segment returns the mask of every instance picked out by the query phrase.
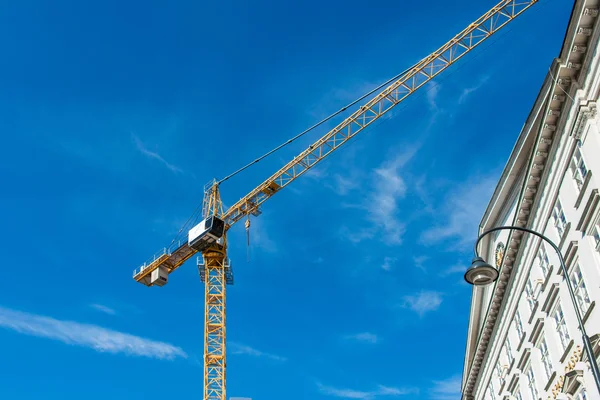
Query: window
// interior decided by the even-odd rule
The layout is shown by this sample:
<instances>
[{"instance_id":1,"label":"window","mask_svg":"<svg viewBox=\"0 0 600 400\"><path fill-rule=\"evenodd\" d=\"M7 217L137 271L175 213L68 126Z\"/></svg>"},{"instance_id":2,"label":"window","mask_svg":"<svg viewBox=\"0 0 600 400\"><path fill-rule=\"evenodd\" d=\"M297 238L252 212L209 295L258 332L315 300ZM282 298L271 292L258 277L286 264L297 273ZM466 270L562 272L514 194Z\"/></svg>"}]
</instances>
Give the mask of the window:
<instances>
[{"instance_id":1,"label":"window","mask_svg":"<svg viewBox=\"0 0 600 400\"><path fill-rule=\"evenodd\" d=\"M567 222L566 223L566 218L560 201L558 198L552 213L552 217L560 238L563 236Z\"/></svg>"},{"instance_id":2,"label":"window","mask_svg":"<svg viewBox=\"0 0 600 400\"><path fill-rule=\"evenodd\" d=\"M559 302L554 312L552 317L555 323L557 332L563 353L565 351L570 339L570 338L564 318L564 313Z\"/></svg>"},{"instance_id":3,"label":"window","mask_svg":"<svg viewBox=\"0 0 600 400\"><path fill-rule=\"evenodd\" d=\"M494 388L493 382L491 381L490 380L490 385L488 391L489 389L490 396L487 398L494 400L496 399L496 394Z\"/></svg>"},{"instance_id":4,"label":"window","mask_svg":"<svg viewBox=\"0 0 600 400\"><path fill-rule=\"evenodd\" d=\"M589 296L587 289L581 270L579 263L578 261L574 266L574 270L570 278L576 298L582 314L585 314L589 308L591 302Z\"/></svg>"},{"instance_id":5,"label":"window","mask_svg":"<svg viewBox=\"0 0 600 400\"><path fill-rule=\"evenodd\" d=\"M595 242L595 246L596 250L600 251L600 220L595 226L593 231L593 235Z\"/></svg>"},{"instance_id":6,"label":"window","mask_svg":"<svg viewBox=\"0 0 600 400\"><path fill-rule=\"evenodd\" d=\"M520 340L522 339L524 335L524 331L522 321L520 314L521 313L517 310L514 321L518 336Z\"/></svg>"},{"instance_id":7,"label":"window","mask_svg":"<svg viewBox=\"0 0 600 400\"><path fill-rule=\"evenodd\" d=\"M506 341L505 343L505 347L508 363L509 361L509 365L512 364L514 358L512 352L512 350L509 337Z\"/></svg>"},{"instance_id":8,"label":"window","mask_svg":"<svg viewBox=\"0 0 600 400\"><path fill-rule=\"evenodd\" d=\"M573 400L587 400L588 398L584 387L583 387L573 396Z\"/></svg>"},{"instance_id":9,"label":"window","mask_svg":"<svg viewBox=\"0 0 600 400\"><path fill-rule=\"evenodd\" d=\"M535 298L533 286L530 278L527 282L526 284L525 293L526 291L526 296L530 311L533 311L535 306Z\"/></svg>"},{"instance_id":10,"label":"window","mask_svg":"<svg viewBox=\"0 0 600 400\"><path fill-rule=\"evenodd\" d=\"M516 400L523 400L522 395L520 389L521 388L517 388L515 391L515 392L514 396Z\"/></svg>"},{"instance_id":11,"label":"window","mask_svg":"<svg viewBox=\"0 0 600 400\"><path fill-rule=\"evenodd\" d=\"M542 362L546 376L546 380L548 380L552 374L552 363L549 352L547 344L545 338L544 339L543 337L538 346L540 353Z\"/></svg>"},{"instance_id":12,"label":"window","mask_svg":"<svg viewBox=\"0 0 600 400\"><path fill-rule=\"evenodd\" d=\"M531 364L527 369L526 373L528 380L528 384L529 390L531 394L531 399L535 399L536 400L540 397L538 397L538 392L536 387L534 374L533 371Z\"/></svg>"},{"instance_id":13,"label":"window","mask_svg":"<svg viewBox=\"0 0 600 400\"><path fill-rule=\"evenodd\" d=\"M587 175L588 171L582 156L580 148L581 148L582 144L580 140L578 140L571 162L570 167L574 179L579 190L581 190L585 179Z\"/></svg>"},{"instance_id":14,"label":"window","mask_svg":"<svg viewBox=\"0 0 600 400\"><path fill-rule=\"evenodd\" d=\"M549 260L544 244L541 244L541 245L538 252L537 258L539 266L542 272L543 277L546 278L549 270Z\"/></svg>"},{"instance_id":15,"label":"window","mask_svg":"<svg viewBox=\"0 0 600 400\"><path fill-rule=\"evenodd\" d=\"M505 378L503 373L504 371L504 367L498 362L496 366L496 372L498 376L499 381L501 386L504 385L505 381Z\"/></svg>"}]
</instances>

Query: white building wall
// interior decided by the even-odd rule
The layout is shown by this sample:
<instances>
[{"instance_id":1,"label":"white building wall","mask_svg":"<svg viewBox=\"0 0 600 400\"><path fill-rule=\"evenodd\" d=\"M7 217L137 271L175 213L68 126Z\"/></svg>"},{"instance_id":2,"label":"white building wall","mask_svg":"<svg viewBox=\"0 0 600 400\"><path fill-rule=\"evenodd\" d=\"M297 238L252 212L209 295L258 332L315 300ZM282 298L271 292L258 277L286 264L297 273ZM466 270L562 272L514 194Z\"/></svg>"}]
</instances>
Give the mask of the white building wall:
<instances>
[{"instance_id":1,"label":"white building wall","mask_svg":"<svg viewBox=\"0 0 600 400\"><path fill-rule=\"evenodd\" d=\"M476 374L475 387L463 399L516 399L520 400L561 399L600 399L586 356L582 351L583 343L575 312L557 255L553 248L532 235L524 235L511 274L481 367ZM589 54L582 65L579 78L565 89L572 102L553 139L551 155L548 159L541 192L537 194L528 227L542 233L559 246L567 265L569 278L573 278L579 270L586 288L577 289L583 303L577 305L585 307L584 322L588 335L593 337L597 360L600 352L600 310L600 247L595 232L600 233L600 120L595 111L600 89L599 34L596 28L588 44ZM504 190L504 201L493 205L502 209L490 225L494 226L515 224L516 218L517 196L524 179L513 180L511 190ZM490 264L495 265L494 254L499 241L506 246L511 237L508 231L503 231L482 242L481 254ZM586 173L578 186L574 172L572 166L576 149L579 148ZM589 13L598 13L598 2L578 0L574 10ZM562 207L565 225L561 236L553 214L558 199ZM565 378L566 371L581 371L580 385ZM488 304L497 289L491 285L484 289L484 304ZM483 326L488 307L483 306L479 315L471 315L480 323L469 326ZM563 56L573 50L574 39L567 36ZM561 309L564 323L556 323L557 309ZM541 254L544 250L547 255L547 267ZM470 332L469 337L481 337L480 333ZM468 374L471 360L466 360L466 370ZM524 134L534 135L536 130L531 129ZM576 32L576 27L570 26L571 33Z\"/></svg>"}]
</instances>

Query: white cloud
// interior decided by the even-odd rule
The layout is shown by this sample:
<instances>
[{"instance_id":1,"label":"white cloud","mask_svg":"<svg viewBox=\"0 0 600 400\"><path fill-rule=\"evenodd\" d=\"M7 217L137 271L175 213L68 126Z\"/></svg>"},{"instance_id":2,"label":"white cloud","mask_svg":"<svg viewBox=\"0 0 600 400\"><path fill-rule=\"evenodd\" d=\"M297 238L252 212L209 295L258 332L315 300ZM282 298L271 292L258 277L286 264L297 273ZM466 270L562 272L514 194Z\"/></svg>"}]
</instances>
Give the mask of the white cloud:
<instances>
[{"instance_id":1,"label":"white cloud","mask_svg":"<svg viewBox=\"0 0 600 400\"><path fill-rule=\"evenodd\" d=\"M433 291L422 291L415 295L404 296L405 305L417 313L422 316L427 312L434 311L438 309L442 302L442 297L441 293Z\"/></svg>"},{"instance_id":2,"label":"white cloud","mask_svg":"<svg viewBox=\"0 0 600 400\"><path fill-rule=\"evenodd\" d=\"M484 76L476 85L464 89L459 97L458 102L458 104L463 104L466 100L469 95L481 88L488 80L490 76Z\"/></svg>"},{"instance_id":3,"label":"white cloud","mask_svg":"<svg viewBox=\"0 0 600 400\"><path fill-rule=\"evenodd\" d=\"M116 311L113 309L109 307L99 304L91 304L90 307L96 310L109 315L116 315Z\"/></svg>"},{"instance_id":4,"label":"white cloud","mask_svg":"<svg viewBox=\"0 0 600 400\"><path fill-rule=\"evenodd\" d=\"M66 344L90 348L97 351L115 354L119 353L136 356L170 360L180 357L187 359L188 355L180 348L165 342L156 341L108 329L99 326L71 321L59 320L53 318L9 309L0 307L0 326L23 334L57 340Z\"/></svg>"},{"instance_id":5,"label":"white cloud","mask_svg":"<svg viewBox=\"0 0 600 400\"><path fill-rule=\"evenodd\" d=\"M445 380L439 381L434 381L433 384L434 384L431 390L430 400L460 400L461 396L461 380L460 376L455 376Z\"/></svg>"},{"instance_id":6,"label":"white cloud","mask_svg":"<svg viewBox=\"0 0 600 400\"><path fill-rule=\"evenodd\" d=\"M395 397L403 395L418 393L418 390L414 388L401 388L389 387L381 385L378 385L376 390L370 391L362 391L344 388L337 388L330 386L323 385L319 383L317 385L320 392L325 395L347 399L354 399L371 400L383 396L390 396Z\"/></svg>"},{"instance_id":7,"label":"white cloud","mask_svg":"<svg viewBox=\"0 0 600 400\"><path fill-rule=\"evenodd\" d=\"M372 227L366 228L353 232L346 231L348 239L356 243L366 239L371 239L376 236L381 237L382 242L389 245L398 245L402 243L402 237L405 231L405 225L398 217L398 201L406 195L407 188L404 180L400 174L400 169L413 158L417 151L418 147L413 147L404 152L398 154L392 159L385 162L372 172L372 190L361 207L367 212L367 219L372 223Z\"/></svg>"},{"instance_id":8,"label":"white cloud","mask_svg":"<svg viewBox=\"0 0 600 400\"><path fill-rule=\"evenodd\" d=\"M426 94L428 103L431 109L433 110L437 110L438 109L437 100L436 102L440 89L440 85L434 82L431 82L427 84L427 90Z\"/></svg>"},{"instance_id":9,"label":"white cloud","mask_svg":"<svg viewBox=\"0 0 600 400\"><path fill-rule=\"evenodd\" d=\"M369 332L362 332L364 333L359 333L351 335L346 336L345 338L349 340L359 341L362 342L374 344L378 343L380 339L377 335Z\"/></svg>"},{"instance_id":10,"label":"white cloud","mask_svg":"<svg viewBox=\"0 0 600 400\"><path fill-rule=\"evenodd\" d=\"M422 255L424 256L415 256L414 255L413 260L415 267L424 271L426 270L425 266L423 265L429 258L430 257L426 256Z\"/></svg>"},{"instance_id":11,"label":"white cloud","mask_svg":"<svg viewBox=\"0 0 600 400\"><path fill-rule=\"evenodd\" d=\"M384 258L384 262L382 265L382 269L386 271L391 271L392 267L392 266L397 260L397 258L391 257L386 257Z\"/></svg>"},{"instance_id":12,"label":"white cloud","mask_svg":"<svg viewBox=\"0 0 600 400\"><path fill-rule=\"evenodd\" d=\"M277 361L284 362L282 361L287 361L287 358L277 355L264 352L249 346L234 342L229 342L228 344L231 354L238 355L248 355L250 356L268 358Z\"/></svg>"},{"instance_id":13,"label":"white cloud","mask_svg":"<svg viewBox=\"0 0 600 400\"><path fill-rule=\"evenodd\" d=\"M141 141L136 135L132 134L132 138L137 149L139 151L146 156L153 159L160 161L164 165L170 170L175 173L179 173L183 171L178 167L166 161L161 155L156 152L151 151L147 149Z\"/></svg>"},{"instance_id":14,"label":"white cloud","mask_svg":"<svg viewBox=\"0 0 600 400\"><path fill-rule=\"evenodd\" d=\"M460 185L456 185L456 189L448 195L444 202L444 206L437 212L441 215L445 215L445 221L441 224L435 226L423 232L421 236L421 241L423 244L430 245L438 243L448 239L453 239L457 241L456 245L462 248L467 247L472 245L477 236L477 228L497 183L497 179L492 177L484 177L471 180Z\"/></svg>"},{"instance_id":15,"label":"white cloud","mask_svg":"<svg viewBox=\"0 0 600 400\"><path fill-rule=\"evenodd\" d=\"M440 272L441 277L442 276L446 276L459 273L463 273L465 272L467 268L465 265L461 264L457 264L452 266L451 266L444 270Z\"/></svg>"}]
</instances>

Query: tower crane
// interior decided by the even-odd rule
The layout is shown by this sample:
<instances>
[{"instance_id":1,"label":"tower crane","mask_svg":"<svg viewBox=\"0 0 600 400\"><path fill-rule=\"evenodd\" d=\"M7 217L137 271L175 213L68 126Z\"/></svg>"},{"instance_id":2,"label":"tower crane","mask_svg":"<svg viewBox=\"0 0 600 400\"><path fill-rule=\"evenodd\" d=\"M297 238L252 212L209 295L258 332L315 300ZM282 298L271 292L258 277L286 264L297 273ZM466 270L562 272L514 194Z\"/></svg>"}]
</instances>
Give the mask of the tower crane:
<instances>
[{"instance_id":1,"label":"tower crane","mask_svg":"<svg viewBox=\"0 0 600 400\"><path fill-rule=\"evenodd\" d=\"M226 286L234 283L231 263L227 257L227 232L234 224L251 215L258 216L262 204L392 109L424 85L536 3L539 0L503 0L438 49L401 74L396 80L276 172L230 207L224 211L220 193L220 182L215 180L205 186L201 222L189 230L186 238L172 243L134 271L133 279L147 286L164 286L168 281L168 276L198 252L203 256L198 258L198 267L201 279L205 284L204 365L204 400L226 400Z\"/></svg>"}]
</instances>

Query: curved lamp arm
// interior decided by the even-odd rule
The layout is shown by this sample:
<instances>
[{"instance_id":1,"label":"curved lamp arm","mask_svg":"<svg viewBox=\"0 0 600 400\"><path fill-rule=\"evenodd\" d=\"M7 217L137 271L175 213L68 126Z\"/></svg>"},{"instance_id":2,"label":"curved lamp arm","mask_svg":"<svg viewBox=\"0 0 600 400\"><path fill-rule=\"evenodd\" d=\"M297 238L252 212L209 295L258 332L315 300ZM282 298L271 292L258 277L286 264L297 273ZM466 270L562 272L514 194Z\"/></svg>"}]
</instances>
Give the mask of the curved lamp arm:
<instances>
[{"instance_id":1,"label":"curved lamp arm","mask_svg":"<svg viewBox=\"0 0 600 400\"><path fill-rule=\"evenodd\" d=\"M575 311L577 317L579 328L582 334L584 346L589 358L593 376L599 393L600 393L600 373L597 362L593 353L590 339L586 332L583 320L568 273L562 254L558 246L547 237L533 230L526 228L514 226L499 226L487 230L480 234L475 244L474 249L475 257L478 257L478 246L483 237L492 232L503 230L516 230L532 234L540 238L552 246L558 255L560 264Z\"/></svg>"}]
</instances>

